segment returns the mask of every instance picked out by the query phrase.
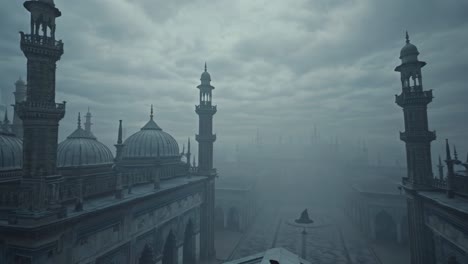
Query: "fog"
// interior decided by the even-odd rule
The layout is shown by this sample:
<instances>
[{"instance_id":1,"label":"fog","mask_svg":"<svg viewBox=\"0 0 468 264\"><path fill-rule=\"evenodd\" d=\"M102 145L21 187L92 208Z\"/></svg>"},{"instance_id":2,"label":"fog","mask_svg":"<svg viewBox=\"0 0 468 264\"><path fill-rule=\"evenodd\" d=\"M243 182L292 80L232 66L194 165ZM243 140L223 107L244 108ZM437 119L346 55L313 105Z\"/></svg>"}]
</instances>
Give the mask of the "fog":
<instances>
[{"instance_id":1,"label":"fog","mask_svg":"<svg viewBox=\"0 0 468 264\"><path fill-rule=\"evenodd\" d=\"M299 254L300 230L289 225L306 207L312 220L327 226L310 233L308 255L317 263L409 263L408 243L377 242L350 215L350 201L367 191L388 195L404 202L404 194L399 194L398 185L407 172L404 143L399 139L399 131L404 131L403 112L395 103L395 95L401 91L400 78L393 68L400 64L399 53L405 42L405 29L421 54L419 59L428 63L422 73L425 90L433 89L434 101L428 106L429 128L437 131L438 139L431 144L434 173L438 155L444 153L444 138L450 138L464 158L468 150L467 98L468 19L466 13L468 2L461 0L374 1L370 0L219 1L89 0L73 1L55 0L64 15L57 20L57 35L65 44L65 52L57 67L57 102L67 101L66 116L60 123L59 143L75 130L78 112L92 111L93 134L113 151L117 138L118 120L123 120L124 139L139 130L149 119L150 105L154 105L156 123L177 140L181 150L189 137L194 143L199 120L193 109L199 97L197 88L205 61L214 86L213 101L219 109L214 118L214 131L217 135L214 153L214 163L219 175L217 187L246 188L255 196L255 214L242 232L220 228L217 233L218 260L231 260L259 252L274 246L281 246ZM29 28L28 12L16 1L4 1L0 10L0 69L1 105L13 103L14 82L20 77L26 78L26 60L19 47L17 31ZM192 153L197 153L197 144L192 143Z\"/></svg>"}]
</instances>

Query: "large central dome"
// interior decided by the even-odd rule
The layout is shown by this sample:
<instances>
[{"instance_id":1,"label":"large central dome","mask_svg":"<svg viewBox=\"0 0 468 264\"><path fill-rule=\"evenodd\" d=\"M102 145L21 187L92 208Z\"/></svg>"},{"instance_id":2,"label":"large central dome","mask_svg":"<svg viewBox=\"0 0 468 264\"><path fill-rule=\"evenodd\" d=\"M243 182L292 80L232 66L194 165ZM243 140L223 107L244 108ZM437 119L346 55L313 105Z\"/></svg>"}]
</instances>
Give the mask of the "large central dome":
<instances>
[{"instance_id":1,"label":"large central dome","mask_svg":"<svg viewBox=\"0 0 468 264\"><path fill-rule=\"evenodd\" d=\"M121 158L150 158L165 157L179 157L179 149L178 144L174 138L169 134L165 132L157 125L153 119L153 114L151 113L150 119L145 126L142 127L140 131L134 134L125 140Z\"/></svg>"}]
</instances>

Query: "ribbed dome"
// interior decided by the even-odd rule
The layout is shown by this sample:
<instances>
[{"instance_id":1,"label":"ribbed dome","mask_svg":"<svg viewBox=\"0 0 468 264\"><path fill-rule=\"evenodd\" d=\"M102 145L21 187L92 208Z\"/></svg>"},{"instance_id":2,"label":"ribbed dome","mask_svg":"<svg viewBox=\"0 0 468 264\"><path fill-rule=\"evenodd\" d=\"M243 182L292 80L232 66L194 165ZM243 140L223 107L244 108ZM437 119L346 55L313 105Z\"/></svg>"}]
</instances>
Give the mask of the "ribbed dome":
<instances>
[{"instance_id":1,"label":"ribbed dome","mask_svg":"<svg viewBox=\"0 0 468 264\"><path fill-rule=\"evenodd\" d=\"M80 126L64 141L58 145L57 162L57 167L82 166L109 164L113 163L114 158L111 151L103 143L99 142L91 132L86 131Z\"/></svg>"},{"instance_id":2,"label":"ribbed dome","mask_svg":"<svg viewBox=\"0 0 468 264\"><path fill-rule=\"evenodd\" d=\"M158 147L159 149L159 157L174 157L179 156L179 149L178 144L174 138L169 134L163 131L154 121L152 115L151 118L145 126L138 132L134 134L125 140L121 158L154 158L158 157Z\"/></svg>"},{"instance_id":3,"label":"ribbed dome","mask_svg":"<svg viewBox=\"0 0 468 264\"><path fill-rule=\"evenodd\" d=\"M18 138L11 134L4 133L0 133L0 170L18 169L22 168L22 140Z\"/></svg>"}]
</instances>

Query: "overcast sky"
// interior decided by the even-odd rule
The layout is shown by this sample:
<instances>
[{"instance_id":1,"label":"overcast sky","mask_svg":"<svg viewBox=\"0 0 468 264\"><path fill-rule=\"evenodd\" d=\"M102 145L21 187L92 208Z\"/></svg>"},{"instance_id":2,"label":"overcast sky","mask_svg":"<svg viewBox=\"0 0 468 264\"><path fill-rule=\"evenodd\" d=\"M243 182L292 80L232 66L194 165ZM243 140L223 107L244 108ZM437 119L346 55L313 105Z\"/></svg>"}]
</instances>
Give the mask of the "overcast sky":
<instances>
[{"instance_id":1,"label":"overcast sky","mask_svg":"<svg viewBox=\"0 0 468 264\"><path fill-rule=\"evenodd\" d=\"M399 63L399 52L404 43L404 32L408 29L411 40L421 52L419 59L429 63L423 70L424 89L433 89L435 98L429 109L430 127L439 134L432 154L442 152L441 140L447 137L456 142L460 152L467 153L468 79L468 0L313 0L264 1L260 0L183 0L171 1L149 0L86 0L74 1L56 0L56 5L63 13L58 19L56 36L65 43L65 53L57 66L57 101L67 100L66 117L61 121L60 136L61 140L75 129L77 111L85 112L89 105L94 116L94 133L103 142L111 146L116 139L118 119L123 119L127 136L135 132L148 120L150 104L154 104L156 122L180 142L197 131L197 118L193 107L197 103L199 78L206 60L215 88L212 101L219 106L214 125L219 144L231 144L247 142L255 136L257 127L266 141L276 142L279 135L291 136L298 142L307 141L315 123L323 137L336 137L351 141L366 138L370 149L380 152L391 151L403 153L404 145L398 138L398 131L403 131L403 116L401 110L394 102L394 97L401 89L398 73L392 71ZM21 1L3 1L0 10L0 88L11 89L18 76L26 75L26 60L19 47L19 30L29 32L29 16Z\"/></svg>"}]
</instances>

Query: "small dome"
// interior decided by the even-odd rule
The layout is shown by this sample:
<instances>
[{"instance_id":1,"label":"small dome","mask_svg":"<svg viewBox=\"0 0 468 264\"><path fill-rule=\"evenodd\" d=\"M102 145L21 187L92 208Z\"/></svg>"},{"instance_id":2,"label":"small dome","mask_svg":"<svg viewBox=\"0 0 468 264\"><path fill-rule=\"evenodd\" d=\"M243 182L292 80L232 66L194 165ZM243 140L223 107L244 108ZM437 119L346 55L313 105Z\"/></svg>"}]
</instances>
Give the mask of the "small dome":
<instances>
[{"instance_id":1,"label":"small dome","mask_svg":"<svg viewBox=\"0 0 468 264\"><path fill-rule=\"evenodd\" d=\"M99 142L93 134L81 128L80 122L77 129L73 133L68 136L66 140L62 142L58 145L57 160L57 167L82 166L110 164L115 160L112 153L103 143Z\"/></svg>"},{"instance_id":2,"label":"small dome","mask_svg":"<svg viewBox=\"0 0 468 264\"><path fill-rule=\"evenodd\" d=\"M201 78L200 79L202 83L207 83L211 82L211 77L209 73L207 71L207 66L205 62L205 67L204 71L201 75Z\"/></svg>"},{"instance_id":3,"label":"small dome","mask_svg":"<svg viewBox=\"0 0 468 264\"><path fill-rule=\"evenodd\" d=\"M174 138L169 134L163 131L154 121L151 114L151 118L145 126L138 132L134 134L125 140L122 152L122 159L131 158L157 158L159 153L159 157L179 157L179 149L178 144Z\"/></svg>"},{"instance_id":4,"label":"small dome","mask_svg":"<svg viewBox=\"0 0 468 264\"><path fill-rule=\"evenodd\" d=\"M403 62L407 62L418 61L417 57L419 54L419 52L416 46L411 43L410 42L409 37L407 32L406 35L406 42L405 46L401 49L400 54L400 58Z\"/></svg>"},{"instance_id":5,"label":"small dome","mask_svg":"<svg viewBox=\"0 0 468 264\"><path fill-rule=\"evenodd\" d=\"M22 168L22 140L18 138L11 134L4 133L0 133L0 171L3 170L18 169Z\"/></svg>"},{"instance_id":6,"label":"small dome","mask_svg":"<svg viewBox=\"0 0 468 264\"><path fill-rule=\"evenodd\" d=\"M21 76L15 83L16 86L24 86L27 84L22 80Z\"/></svg>"}]
</instances>

